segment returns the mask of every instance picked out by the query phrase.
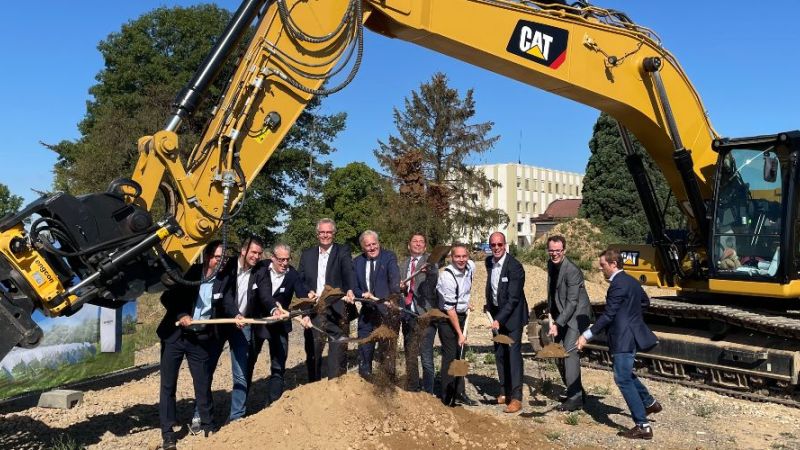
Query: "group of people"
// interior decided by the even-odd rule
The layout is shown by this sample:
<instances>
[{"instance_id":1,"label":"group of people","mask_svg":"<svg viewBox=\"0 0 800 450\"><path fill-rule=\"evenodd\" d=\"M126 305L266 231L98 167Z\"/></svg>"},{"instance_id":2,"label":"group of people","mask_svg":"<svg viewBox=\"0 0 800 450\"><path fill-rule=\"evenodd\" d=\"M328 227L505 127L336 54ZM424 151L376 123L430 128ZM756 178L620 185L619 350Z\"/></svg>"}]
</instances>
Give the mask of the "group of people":
<instances>
[{"instance_id":1,"label":"group of people","mask_svg":"<svg viewBox=\"0 0 800 450\"><path fill-rule=\"evenodd\" d=\"M380 326L402 335L406 364L405 389L434 394L435 371L433 346L438 333L442 350L440 399L447 405L477 405L465 392L463 378L449 375L451 362L462 357L467 338L475 265L465 244L452 244L449 263L441 270L428 252L426 236L418 232L408 238L408 255L399 262L395 253L382 247L377 233L368 229L359 236L361 253L352 259L349 246L335 243L336 225L332 219L321 219L316 226L318 245L302 251L297 269L290 264L291 247L276 243L264 259L265 243L255 236L245 241L237 257L224 262L222 242L214 240L205 247L201 261L190 268L183 281L166 290L160 299L167 311L157 331L161 341L160 417L164 450L177 448L176 394L178 369L186 357L195 390L195 415L188 429L194 434L209 434L214 431L211 386L216 365L227 341L230 354L233 384L228 422L244 417L253 371L266 340L269 350L270 375L266 383L268 405L282 396L292 321L288 312L293 298L325 301L325 308L313 307L294 319L303 327L308 382L339 377L347 371L347 339L353 319L357 321L359 375L396 382L396 339L368 339ZM650 301L635 279L623 273L620 254L609 249L600 257L601 267L611 281L606 311L590 329L591 311L581 271L565 257L566 243L561 235L549 238L548 290L549 334L571 351L560 367L568 393L559 410L570 411L582 407L586 396L580 380L580 363L577 352L593 337L608 327L609 345L614 358L614 375L637 424L626 437L653 438L646 416L662 409L632 372L635 352L655 345L655 337L641 319L641 310ZM496 232L489 237L491 255L486 257L485 313L490 316L492 332L508 336L512 344L494 343L495 359L501 392L495 400L508 414L522 410L523 359L521 351L522 333L529 320L529 309L524 290L525 270L509 252L504 233ZM198 320L231 318L231 325L208 325ZM252 324L251 318L273 318L272 324ZM323 368L323 349L328 344L327 364ZM332 289L340 294L332 300L325 294Z\"/></svg>"}]
</instances>

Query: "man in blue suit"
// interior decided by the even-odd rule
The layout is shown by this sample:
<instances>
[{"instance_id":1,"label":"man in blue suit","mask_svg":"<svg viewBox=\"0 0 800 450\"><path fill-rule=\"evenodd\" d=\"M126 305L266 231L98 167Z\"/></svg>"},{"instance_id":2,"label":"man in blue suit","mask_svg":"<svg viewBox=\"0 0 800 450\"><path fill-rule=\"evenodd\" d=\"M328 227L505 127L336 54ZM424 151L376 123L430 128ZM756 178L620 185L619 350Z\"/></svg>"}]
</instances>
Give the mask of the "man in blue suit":
<instances>
[{"instance_id":1,"label":"man in blue suit","mask_svg":"<svg viewBox=\"0 0 800 450\"><path fill-rule=\"evenodd\" d=\"M253 335L249 354L248 367L248 389L251 385L253 373L259 355L262 349L264 341L268 341L270 361L270 376L267 383L267 401L268 405L280 398L284 390L284 378L288 353L288 335L292 328L292 324L290 320L280 322L268 325L252 325ZM291 249L288 245L279 243L272 246L271 257L267 269L269 273L271 284L271 297L264 297L266 303L260 304L256 317L279 317L287 311L295 293L299 297L308 297L308 292L297 270L289 264Z\"/></svg>"},{"instance_id":2,"label":"man in blue suit","mask_svg":"<svg viewBox=\"0 0 800 450\"><path fill-rule=\"evenodd\" d=\"M359 240L363 253L352 260L356 282L353 290L354 296L369 299L386 299L392 294L400 294L400 280L399 269L396 256L393 252L381 249L377 233L371 230L367 230L360 235ZM396 318L390 316L399 305L376 304L362 303L358 323L358 338L364 338L371 334L375 329L384 324L397 331L399 323ZM383 371L390 379L394 379L395 371L396 341L381 340L378 350L378 358ZM364 378L372 375L372 363L376 347L376 342L370 342L359 345L358 351L359 355L359 372Z\"/></svg>"},{"instance_id":3,"label":"man in blue suit","mask_svg":"<svg viewBox=\"0 0 800 450\"><path fill-rule=\"evenodd\" d=\"M648 297L637 280L623 271L623 260L619 251L610 248L600 255L601 270L610 283L607 293L605 311L592 326L577 340L577 349L582 349L593 336L607 329L608 347L613 359L614 380L621 392L631 413L635 426L628 430L618 434L626 438L650 440L654 436L646 415L660 412L663 408L651 395L635 374L633 368L636 352L649 350L657 344L657 338L644 322L642 311L650 302Z\"/></svg>"}]
</instances>

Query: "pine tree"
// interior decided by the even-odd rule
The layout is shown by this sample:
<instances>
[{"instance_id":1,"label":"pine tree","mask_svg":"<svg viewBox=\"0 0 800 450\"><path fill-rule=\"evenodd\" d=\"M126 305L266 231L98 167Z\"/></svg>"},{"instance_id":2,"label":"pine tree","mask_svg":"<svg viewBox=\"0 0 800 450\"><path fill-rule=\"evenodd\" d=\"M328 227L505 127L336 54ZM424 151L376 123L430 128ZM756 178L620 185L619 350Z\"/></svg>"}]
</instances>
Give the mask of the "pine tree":
<instances>
[{"instance_id":1,"label":"pine tree","mask_svg":"<svg viewBox=\"0 0 800 450\"><path fill-rule=\"evenodd\" d=\"M580 210L580 216L584 217L628 243L643 243L649 229L635 185L625 163L625 153L616 120L602 112L595 124L592 137L589 143L591 154L587 165L582 194L583 200ZM677 228L682 226L683 218L661 172L638 141L633 140L636 151L643 155L645 167L651 179L661 210L667 203L666 222L668 228Z\"/></svg>"},{"instance_id":2,"label":"pine tree","mask_svg":"<svg viewBox=\"0 0 800 450\"><path fill-rule=\"evenodd\" d=\"M446 74L436 72L429 82L423 84L406 99L403 110L394 109L394 121L398 135L389 136L388 142L379 141L379 148L374 152L381 166L388 171L398 185L400 207L419 209L437 219L442 225L420 224L432 233L428 236L431 243L445 242L460 234L468 235L508 219L502 211L486 211L480 205L477 193L487 196L498 183L487 179L483 173L467 165L466 161L469 156L482 154L491 148L500 136L488 136L493 126L492 122L468 123L475 114L475 102L471 88L462 99L457 90L449 87Z\"/></svg>"}]
</instances>

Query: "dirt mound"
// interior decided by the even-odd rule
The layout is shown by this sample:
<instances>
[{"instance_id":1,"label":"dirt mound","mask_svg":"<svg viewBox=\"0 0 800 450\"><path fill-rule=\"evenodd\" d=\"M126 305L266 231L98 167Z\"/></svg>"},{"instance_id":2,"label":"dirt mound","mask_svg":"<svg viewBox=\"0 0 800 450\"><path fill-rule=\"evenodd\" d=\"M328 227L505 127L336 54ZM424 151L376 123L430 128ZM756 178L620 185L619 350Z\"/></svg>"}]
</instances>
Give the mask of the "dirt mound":
<instances>
[{"instance_id":1,"label":"dirt mound","mask_svg":"<svg viewBox=\"0 0 800 450\"><path fill-rule=\"evenodd\" d=\"M591 261L596 260L600 252L606 248L606 244L602 231L593 225L587 219L576 218L556 225L547 233L536 239L534 246L545 248L547 240L551 235L560 235L564 236L567 242L567 253L571 259L586 261Z\"/></svg>"},{"instance_id":2,"label":"dirt mound","mask_svg":"<svg viewBox=\"0 0 800 450\"><path fill-rule=\"evenodd\" d=\"M221 432L203 441L203 448L244 448L256 443L265 448L345 449L480 448L492 449L535 448L554 448L534 423L529 427L520 427L461 408L447 408L437 398L424 393L415 393L375 386L353 373L334 380L326 380L301 386L284 394L282 398L263 411L226 426Z\"/></svg>"}]
</instances>

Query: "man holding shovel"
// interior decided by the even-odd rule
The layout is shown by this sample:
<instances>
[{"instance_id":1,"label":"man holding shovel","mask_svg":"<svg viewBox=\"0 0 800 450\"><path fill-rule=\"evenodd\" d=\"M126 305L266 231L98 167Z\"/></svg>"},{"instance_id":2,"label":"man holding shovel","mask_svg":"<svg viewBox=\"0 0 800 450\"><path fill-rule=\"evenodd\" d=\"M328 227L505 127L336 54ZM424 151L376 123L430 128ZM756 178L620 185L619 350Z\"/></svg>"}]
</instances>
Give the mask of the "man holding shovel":
<instances>
[{"instance_id":1,"label":"man holding shovel","mask_svg":"<svg viewBox=\"0 0 800 450\"><path fill-rule=\"evenodd\" d=\"M555 235L547 239L547 250L550 259L548 263L548 304L549 330L548 335L553 337L556 343L561 343L566 350L572 349L563 360L559 359L557 364L563 381L566 387L566 396L564 402L556 408L561 411L574 411L583 408L585 394L581 380L580 358L575 348L578 336L589 327L591 310L582 270L565 256L567 242L563 236Z\"/></svg>"},{"instance_id":2,"label":"man holding shovel","mask_svg":"<svg viewBox=\"0 0 800 450\"><path fill-rule=\"evenodd\" d=\"M437 287L440 307L448 316L448 320L439 324L439 334L442 347L442 365L441 369L442 387L442 399L445 405L452 405L457 401L466 406L477 406L476 402L470 399L465 393L463 377L453 377L448 373L452 361L463 358L463 349L466 342L466 330L464 329L470 306L469 305L472 282L475 265L469 258L469 253L466 245L458 243L453 245L450 253L451 257L451 264L445 268L438 278Z\"/></svg>"},{"instance_id":3,"label":"man holding shovel","mask_svg":"<svg viewBox=\"0 0 800 450\"><path fill-rule=\"evenodd\" d=\"M529 319L528 306L524 292L525 272L521 264L511 255L506 252L506 239L502 232L494 232L488 240L492 253L485 261L488 276L485 290L486 300L485 309L493 319L491 326L493 331L507 336L514 342L510 344L494 343L496 365L502 393L497 399L497 403L507 405L504 411L508 413L516 413L522 409L522 397L523 363L521 351L522 332Z\"/></svg>"},{"instance_id":4,"label":"man holding shovel","mask_svg":"<svg viewBox=\"0 0 800 450\"><path fill-rule=\"evenodd\" d=\"M405 278L400 287L403 292L404 308L418 314L423 314L430 310L438 307L438 301L435 291L438 273L433 265L437 261L429 261L430 254L426 252L427 243L425 235L415 232L410 238L408 244L409 256L400 263L400 269ZM433 350L437 327L436 321L431 320L421 321L413 315L408 313L402 313L400 318L405 352L406 372L406 389L410 391L419 391L419 374L417 358L419 356L422 363L422 390L433 395L435 372Z\"/></svg>"},{"instance_id":5,"label":"man holding shovel","mask_svg":"<svg viewBox=\"0 0 800 450\"><path fill-rule=\"evenodd\" d=\"M336 225L332 219L324 218L318 221L316 228L319 245L304 250L301 255L298 271L311 298L321 295L326 285L347 293L346 298L353 298L352 289L355 284L349 246L335 243ZM346 373L347 367L346 353L348 345L335 339L349 335L349 323L357 314L354 303L341 301L334 303L325 309L324 313L303 317L306 360L309 382L320 381L322 372L322 355L327 336L333 337L329 345L328 360L328 377L332 379Z\"/></svg>"},{"instance_id":6,"label":"man holding shovel","mask_svg":"<svg viewBox=\"0 0 800 450\"><path fill-rule=\"evenodd\" d=\"M253 334L248 363L248 389L251 384L254 369L265 339L268 343L270 360L270 376L267 383L267 401L268 405L280 398L284 390L284 377L288 352L288 335L292 328L291 320L284 320L277 323L266 325L253 325ZM288 309L294 294L302 298L308 296L308 291L303 284L298 272L290 264L291 249L288 245L279 243L273 246L270 261L267 269L270 276L272 296L266 297L259 315L288 319Z\"/></svg>"},{"instance_id":7,"label":"man holding shovel","mask_svg":"<svg viewBox=\"0 0 800 450\"><path fill-rule=\"evenodd\" d=\"M396 256L393 252L381 248L378 234L371 230L365 230L358 238L363 252L352 261L356 281L353 291L356 297L373 300L386 299L392 294L400 294L400 276ZM372 376L372 364L377 348L377 356L383 375L391 380L395 379L396 340L382 340L377 343L373 341L360 344L358 348L359 362L359 374L363 377ZM395 332L400 325L396 318L396 309L399 305L388 305L384 303L362 303L358 321L358 337L362 339L366 338L381 325L386 325Z\"/></svg>"}]
</instances>

